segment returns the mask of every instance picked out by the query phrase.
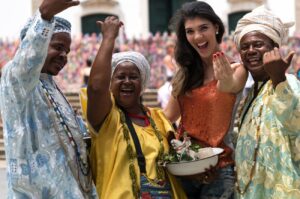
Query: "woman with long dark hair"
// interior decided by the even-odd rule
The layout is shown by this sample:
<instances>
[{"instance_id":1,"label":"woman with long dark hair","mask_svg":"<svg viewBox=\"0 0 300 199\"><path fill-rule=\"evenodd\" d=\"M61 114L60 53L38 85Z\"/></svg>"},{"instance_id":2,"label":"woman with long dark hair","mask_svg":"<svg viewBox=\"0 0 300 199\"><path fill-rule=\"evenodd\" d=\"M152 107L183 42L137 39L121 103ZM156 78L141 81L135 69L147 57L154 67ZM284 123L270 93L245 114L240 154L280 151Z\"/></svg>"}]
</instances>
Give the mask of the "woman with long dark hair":
<instances>
[{"instance_id":1,"label":"woman with long dark hair","mask_svg":"<svg viewBox=\"0 0 300 199\"><path fill-rule=\"evenodd\" d=\"M166 116L173 122L181 117L178 134L181 135L186 131L195 143L196 142L203 147L216 147L223 148L224 152L219 157L219 161L216 167L203 174L187 178L182 178L182 181L189 198L233 198L234 176L233 168L234 162L232 156L232 146L229 134L232 116L237 95L242 89L247 77L245 70L240 64L235 63L220 50L220 45L224 31L224 26L221 20L215 13L211 6L204 2L198 1L197 2L185 3L172 19L172 24L177 36L177 41L175 51L175 58L178 65L178 70L174 77L172 85L173 87L172 96L165 110Z\"/></svg>"}]
</instances>

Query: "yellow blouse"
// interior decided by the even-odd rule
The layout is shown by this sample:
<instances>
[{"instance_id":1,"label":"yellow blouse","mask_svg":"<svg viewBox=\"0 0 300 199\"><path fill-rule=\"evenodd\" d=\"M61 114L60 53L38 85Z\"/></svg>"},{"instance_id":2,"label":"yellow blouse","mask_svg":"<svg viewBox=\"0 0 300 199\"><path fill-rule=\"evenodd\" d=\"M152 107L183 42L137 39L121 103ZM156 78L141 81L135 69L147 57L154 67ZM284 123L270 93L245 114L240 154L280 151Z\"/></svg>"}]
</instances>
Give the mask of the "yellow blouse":
<instances>
[{"instance_id":1,"label":"yellow blouse","mask_svg":"<svg viewBox=\"0 0 300 199\"><path fill-rule=\"evenodd\" d=\"M132 184L129 172L129 159L126 150L127 145L123 135L123 130L118 109L115 104L113 97L112 96L113 102L112 109L106 118L99 132L95 132L89 125L89 129L91 133L92 140L91 153L90 153L92 173L99 197L107 199L133 199ZM158 155L159 149L159 142L151 126L143 127L134 124L135 129L144 155L146 160L146 164L147 176L151 179L156 179L156 162L155 160ZM169 147L167 137L170 132L174 131L170 122L165 117L161 109L155 108L150 108L150 113L158 128L163 135L164 141L164 147L167 153ZM186 197L181 187L172 175L168 174L168 175L172 188L173 195L175 199L184 199ZM86 96L86 90L84 87L81 92L81 101L84 114L86 114L87 97ZM139 167L136 159L134 163L138 182L140 185ZM135 150L134 144L131 138L131 144Z\"/></svg>"}]
</instances>

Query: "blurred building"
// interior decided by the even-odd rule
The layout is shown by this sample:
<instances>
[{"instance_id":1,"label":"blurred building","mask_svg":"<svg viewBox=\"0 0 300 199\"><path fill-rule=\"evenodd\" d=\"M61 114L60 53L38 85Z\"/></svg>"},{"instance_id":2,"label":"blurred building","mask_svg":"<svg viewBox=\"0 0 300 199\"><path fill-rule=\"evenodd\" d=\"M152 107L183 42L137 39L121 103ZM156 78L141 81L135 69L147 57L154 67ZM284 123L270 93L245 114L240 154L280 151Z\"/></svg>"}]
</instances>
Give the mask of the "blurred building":
<instances>
[{"instance_id":1,"label":"blurred building","mask_svg":"<svg viewBox=\"0 0 300 199\"><path fill-rule=\"evenodd\" d=\"M230 9L228 10L227 17L228 32L230 33L230 32L234 31L234 30L239 19L247 13L258 6L266 3L266 0L250 0L252 1L246 0L227 0Z\"/></svg>"},{"instance_id":2,"label":"blurred building","mask_svg":"<svg viewBox=\"0 0 300 199\"><path fill-rule=\"evenodd\" d=\"M81 5L71 9L63 13L71 22L73 26L73 30L74 34L83 33L99 33L99 29L94 22L97 20L102 20L109 15L114 15L119 17L125 24L125 31L129 36L133 35L139 37L139 36L148 35L149 32L153 33L169 31L169 23L170 19L177 9L179 9L183 3L194 1L196 0L81 0ZM245 14L260 5L264 4L272 9L272 5L279 3L281 3L276 0L203 0L210 4L221 18L225 25L227 33L231 33L235 28L237 21ZM289 0L295 5L289 6L294 8L294 10L284 10L282 7L282 12L295 13L296 30L300 29L300 0ZM34 12L42 0L32 0L32 11Z\"/></svg>"}]
</instances>

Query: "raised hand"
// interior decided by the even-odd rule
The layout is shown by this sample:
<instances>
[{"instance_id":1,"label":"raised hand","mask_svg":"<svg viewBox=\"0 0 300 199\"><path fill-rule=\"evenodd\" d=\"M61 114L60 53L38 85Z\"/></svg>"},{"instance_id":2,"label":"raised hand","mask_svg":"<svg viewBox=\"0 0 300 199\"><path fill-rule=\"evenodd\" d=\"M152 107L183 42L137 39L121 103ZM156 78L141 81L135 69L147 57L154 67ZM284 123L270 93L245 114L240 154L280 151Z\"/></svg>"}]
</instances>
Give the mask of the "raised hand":
<instances>
[{"instance_id":1,"label":"raised hand","mask_svg":"<svg viewBox=\"0 0 300 199\"><path fill-rule=\"evenodd\" d=\"M49 21L57 14L70 7L79 5L80 3L79 1L67 0L44 0L40 6L39 8L42 18Z\"/></svg>"},{"instance_id":2,"label":"raised hand","mask_svg":"<svg viewBox=\"0 0 300 199\"><path fill-rule=\"evenodd\" d=\"M272 51L268 52L265 53L263 57L264 69L268 74L270 77L272 81L274 89L280 82L287 80L285 74L288 67L289 67L292 60L293 56L295 53L296 52L292 51L284 58L283 59L277 47L275 47Z\"/></svg>"},{"instance_id":3,"label":"raised hand","mask_svg":"<svg viewBox=\"0 0 300 199\"><path fill-rule=\"evenodd\" d=\"M233 76L234 70L232 69L230 64L228 60L224 54L223 52L218 52L213 55L213 63L214 73L215 79L224 81L228 82L229 81L231 82L233 78Z\"/></svg>"},{"instance_id":4,"label":"raised hand","mask_svg":"<svg viewBox=\"0 0 300 199\"><path fill-rule=\"evenodd\" d=\"M109 38L115 39L118 35L120 27L123 25L123 21L122 23L117 17L113 16L108 16L110 17L105 17L107 18L103 21L98 21L96 22L99 27L101 28L101 33L102 31L103 38Z\"/></svg>"}]
</instances>

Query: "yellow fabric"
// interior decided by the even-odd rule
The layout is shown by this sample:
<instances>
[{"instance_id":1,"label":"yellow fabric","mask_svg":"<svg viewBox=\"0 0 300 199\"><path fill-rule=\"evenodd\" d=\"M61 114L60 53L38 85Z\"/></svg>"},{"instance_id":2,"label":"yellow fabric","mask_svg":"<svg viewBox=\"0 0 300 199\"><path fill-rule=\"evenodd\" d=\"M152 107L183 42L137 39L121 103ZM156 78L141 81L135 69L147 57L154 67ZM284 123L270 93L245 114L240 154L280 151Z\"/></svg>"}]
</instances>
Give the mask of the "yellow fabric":
<instances>
[{"instance_id":1,"label":"yellow fabric","mask_svg":"<svg viewBox=\"0 0 300 199\"><path fill-rule=\"evenodd\" d=\"M87 90L86 88L82 88L80 91L79 97L81 105L82 112L83 114L82 113L82 118L86 120L87 106Z\"/></svg>"},{"instance_id":2,"label":"yellow fabric","mask_svg":"<svg viewBox=\"0 0 300 199\"><path fill-rule=\"evenodd\" d=\"M91 127L89 132L92 132L92 140L91 153L90 153L93 178L100 198L109 199L133 199L134 197L132 191L132 182L129 173L129 162L128 155L126 151L126 147L127 145L123 135L123 128L121 124L119 112L112 96L113 102L113 106L111 110L98 133L95 133ZM159 147L159 142L151 126L145 127L134 125L137 134L141 145L142 150L146 160L146 164L147 176L152 179L156 178L155 160L158 155ZM164 146L167 151L168 149L167 135L173 130L171 123L165 119L165 117L161 109L155 108L150 108L151 116L164 137ZM181 187L172 175L168 174L172 187L173 195L175 199L185 199L186 197ZM84 88L81 93L81 101L84 113L86 115L86 107L87 103L86 99L86 89ZM134 161L138 184L140 183L139 168L136 160ZM131 144L135 150L134 144L131 139Z\"/></svg>"}]
</instances>

